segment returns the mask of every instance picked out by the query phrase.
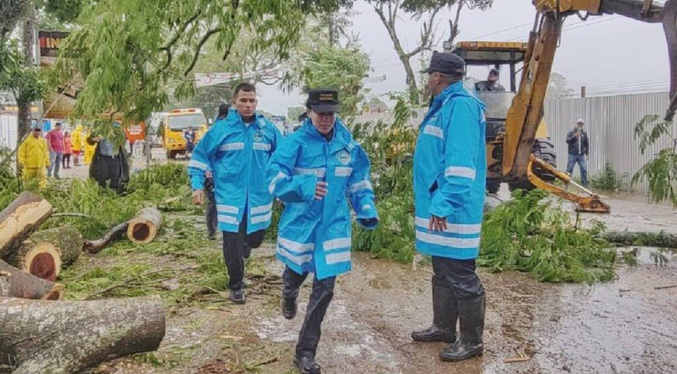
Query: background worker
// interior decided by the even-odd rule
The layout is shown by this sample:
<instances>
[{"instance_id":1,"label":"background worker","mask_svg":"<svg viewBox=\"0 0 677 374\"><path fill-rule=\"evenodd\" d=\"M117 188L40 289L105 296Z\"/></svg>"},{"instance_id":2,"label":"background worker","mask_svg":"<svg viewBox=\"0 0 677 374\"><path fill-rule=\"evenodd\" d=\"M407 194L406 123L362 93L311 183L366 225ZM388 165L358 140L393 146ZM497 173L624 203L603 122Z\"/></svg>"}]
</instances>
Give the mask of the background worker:
<instances>
[{"instance_id":1,"label":"background worker","mask_svg":"<svg viewBox=\"0 0 677 374\"><path fill-rule=\"evenodd\" d=\"M499 81L500 77L500 73L498 69L492 68L489 73L486 81L482 81L477 83L475 87L477 91L503 92L505 92L505 88L501 85Z\"/></svg>"},{"instance_id":2,"label":"background worker","mask_svg":"<svg viewBox=\"0 0 677 374\"><path fill-rule=\"evenodd\" d=\"M218 227L218 220L215 195L214 194L214 183L213 174L209 169L205 174L204 190L206 193L207 200L206 215L206 220L208 232L208 238L211 240L215 240ZM228 115L230 107L230 104L226 103L221 103L219 106L218 112L213 123L213 125L220 121L225 120ZM246 248L244 257L248 258L249 256Z\"/></svg>"},{"instance_id":3,"label":"background worker","mask_svg":"<svg viewBox=\"0 0 677 374\"><path fill-rule=\"evenodd\" d=\"M50 159L48 147L46 140L42 136L42 130L39 126L35 126L32 130L32 134L25 139L20 146L17 152L18 161L21 168L22 177L25 185L30 185L35 182L41 190L47 186L46 174L50 164Z\"/></svg>"},{"instance_id":4,"label":"background worker","mask_svg":"<svg viewBox=\"0 0 677 374\"><path fill-rule=\"evenodd\" d=\"M54 178L59 179L59 170L61 165L64 152L64 136L62 132L62 124L57 121L53 130L49 131L46 136L50 157L50 165L48 171L48 177L54 176Z\"/></svg>"},{"instance_id":5,"label":"background worker","mask_svg":"<svg viewBox=\"0 0 677 374\"><path fill-rule=\"evenodd\" d=\"M568 161L566 170L567 174L571 175L576 164L579 165L581 176L581 182L583 186L587 187L589 183L587 176L587 164L586 162L589 157L589 139L587 134L584 130L584 119L578 119L577 122L576 127L567 134L566 141L568 145Z\"/></svg>"}]
</instances>

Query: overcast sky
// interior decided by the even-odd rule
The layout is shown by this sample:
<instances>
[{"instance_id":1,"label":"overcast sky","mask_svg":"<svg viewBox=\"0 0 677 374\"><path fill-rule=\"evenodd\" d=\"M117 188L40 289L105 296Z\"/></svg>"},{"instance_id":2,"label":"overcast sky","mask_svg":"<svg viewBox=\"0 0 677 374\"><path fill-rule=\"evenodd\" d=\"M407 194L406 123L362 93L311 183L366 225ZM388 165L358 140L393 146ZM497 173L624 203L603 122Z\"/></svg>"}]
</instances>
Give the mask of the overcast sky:
<instances>
[{"instance_id":1,"label":"overcast sky","mask_svg":"<svg viewBox=\"0 0 677 374\"><path fill-rule=\"evenodd\" d=\"M585 23L573 15L566 20L561 45L558 50L553 69L566 77L570 86L578 92L581 86L586 85L590 94L602 94L636 90L668 90L669 66L667 49L661 24L649 24L614 15L606 15L599 17L590 17ZM535 11L531 0L495 0L495 5L488 11L463 11L460 24L461 33L456 41L473 40L498 41L525 41L533 23ZM366 84L377 95L403 90L405 86L405 72L394 51L389 36L372 8L364 2L358 2L354 9L352 30L360 35L363 50L371 56L372 77L386 75L386 80L380 83ZM259 108L275 114L287 115L287 107L303 104L303 96L282 94L276 87L261 87ZM420 23L403 17L398 23L398 33L406 50L412 50L420 36ZM438 36L448 36L448 20L452 15L450 11L441 12ZM483 77L489 70L481 67L470 71L471 76ZM412 63L419 71L418 58L412 58Z\"/></svg>"}]
</instances>

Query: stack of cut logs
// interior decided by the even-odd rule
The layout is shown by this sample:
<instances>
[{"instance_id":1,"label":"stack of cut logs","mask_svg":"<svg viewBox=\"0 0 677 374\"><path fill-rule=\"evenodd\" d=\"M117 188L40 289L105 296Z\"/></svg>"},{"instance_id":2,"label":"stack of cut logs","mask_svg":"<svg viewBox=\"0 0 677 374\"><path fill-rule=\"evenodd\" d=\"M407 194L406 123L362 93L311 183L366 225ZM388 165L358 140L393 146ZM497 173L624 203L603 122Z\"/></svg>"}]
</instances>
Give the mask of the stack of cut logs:
<instances>
[{"instance_id":1,"label":"stack of cut logs","mask_svg":"<svg viewBox=\"0 0 677 374\"><path fill-rule=\"evenodd\" d=\"M156 350L165 335L165 309L159 297L101 300L95 301L60 301L64 293L64 286L55 282L62 268L74 263L84 249L92 254L98 252L109 242L120 238L125 231L130 240L142 243L153 241L162 223L162 214L154 208L143 209L131 220L115 227L101 239L96 241L84 241L76 228L68 226L39 230L40 226L52 215L52 207L49 202L30 192L24 192L0 214L0 373L5 369L14 374L43 373L60 374L76 373L111 359L136 353Z\"/></svg>"}]
</instances>

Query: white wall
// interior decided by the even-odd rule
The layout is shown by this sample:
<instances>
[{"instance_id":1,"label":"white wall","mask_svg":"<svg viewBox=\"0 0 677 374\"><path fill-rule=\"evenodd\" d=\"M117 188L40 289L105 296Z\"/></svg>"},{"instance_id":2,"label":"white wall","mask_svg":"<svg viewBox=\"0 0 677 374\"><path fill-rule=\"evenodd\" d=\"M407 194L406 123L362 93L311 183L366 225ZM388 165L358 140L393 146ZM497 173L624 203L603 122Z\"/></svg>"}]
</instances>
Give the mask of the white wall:
<instances>
[{"instance_id":1,"label":"white wall","mask_svg":"<svg viewBox=\"0 0 677 374\"><path fill-rule=\"evenodd\" d=\"M0 113L0 148L8 148L12 150L16 149L17 138L18 122L18 118L16 114Z\"/></svg>"}]
</instances>

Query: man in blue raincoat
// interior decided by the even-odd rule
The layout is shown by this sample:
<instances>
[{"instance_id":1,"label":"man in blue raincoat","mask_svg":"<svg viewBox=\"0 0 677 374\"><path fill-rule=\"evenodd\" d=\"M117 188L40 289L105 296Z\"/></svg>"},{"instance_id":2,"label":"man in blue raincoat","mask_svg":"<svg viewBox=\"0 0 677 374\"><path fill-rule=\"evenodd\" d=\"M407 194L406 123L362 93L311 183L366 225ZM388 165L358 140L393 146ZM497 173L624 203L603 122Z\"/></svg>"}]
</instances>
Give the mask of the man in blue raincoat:
<instances>
[{"instance_id":1,"label":"man in blue raincoat","mask_svg":"<svg viewBox=\"0 0 677 374\"><path fill-rule=\"evenodd\" d=\"M274 124L256 111L257 101L255 87L247 82L237 86L234 93L234 107L225 118L220 119L208 131L197 145L188 166L193 192L193 202L198 205L203 203L206 174L213 177L213 184L219 228L223 233L223 253L229 277L230 298L233 302L241 304L246 302L243 290L244 262L248 249L259 247L271 222L273 199L267 187L265 172L265 167L282 137Z\"/></svg>"},{"instance_id":2,"label":"man in blue raincoat","mask_svg":"<svg viewBox=\"0 0 677 374\"><path fill-rule=\"evenodd\" d=\"M313 287L304 321L294 355L294 362L302 373L320 373L320 367L315 361L315 355L321 332L321 325L332 297L336 276L351 271L351 223L348 199L355 213L358 223L368 229L374 229L378 224L378 217L374 202L374 195L369 176L370 165L368 157L360 145L353 140L350 132L336 117L338 106L338 92L333 89L310 90L307 104L309 116L297 131L288 136L272 157L267 169L270 192L285 203L285 208L280 218L276 257L286 265L283 275L284 282L282 312L285 318L292 319L296 316L299 289L309 273L315 273Z\"/></svg>"},{"instance_id":3,"label":"man in blue raincoat","mask_svg":"<svg viewBox=\"0 0 677 374\"><path fill-rule=\"evenodd\" d=\"M465 73L465 62L461 57L448 53L435 53L427 70L429 87L435 98L420 127L414 158L414 183L415 205L416 245L418 252L432 256L434 275L432 279L433 323L427 330L412 332L412 338L416 341L453 343L450 347L442 350L439 357L444 361L460 361L482 354L485 307L485 292L481 282L475 271L475 260L478 256L485 194L486 165L484 104L465 88L462 81ZM460 326L458 340L456 332L457 320Z\"/></svg>"}]
</instances>

